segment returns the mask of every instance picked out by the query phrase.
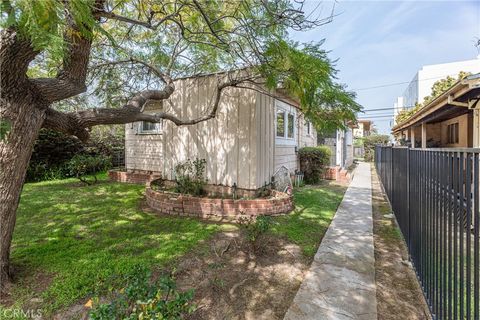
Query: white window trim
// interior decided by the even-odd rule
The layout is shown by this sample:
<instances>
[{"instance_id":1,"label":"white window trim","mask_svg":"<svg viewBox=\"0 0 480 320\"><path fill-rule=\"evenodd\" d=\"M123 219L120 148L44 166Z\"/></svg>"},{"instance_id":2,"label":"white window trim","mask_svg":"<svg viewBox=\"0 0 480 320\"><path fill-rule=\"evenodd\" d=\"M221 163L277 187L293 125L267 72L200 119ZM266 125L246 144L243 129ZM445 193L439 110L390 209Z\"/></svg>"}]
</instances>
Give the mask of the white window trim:
<instances>
[{"instance_id":1,"label":"white window trim","mask_svg":"<svg viewBox=\"0 0 480 320\"><path fill-rule=\"evenodd\" d=\"M297 146L297 115L296 108L288 104L278 100L275 100L275 137L277 145L286 145ZM284 123L284 137L277 136L277 113L279 110L284 112L285 116ZM288 117L289 113L293 115L294 128L293 133L293 137L289 138L288 135Z\"/></svg>"},{"instance_id":2,"label":"white window trim","mask_svg":"<svg viewBox=\"0 0 480 320\"><path fill-rule=\"evenodd\" d=\"M143 122L145 121L140 121L139 123L138 121L137 134L140 135L157 135L162 134L163 130L163 121L158 123L155 123L155 129L151 130L143 130Z\"/></svg>"},{"instance_id":3,"label":"white window trim","mask_svg":"<svg viewBox=\"0 0 480 320\"><path fill-rule=\"evenodd\" d=\"M313 137L313 130L312 130L313 128L312 123L308 120L306 120L306 136L311 137Z\"/></svg>"}]
</instances>

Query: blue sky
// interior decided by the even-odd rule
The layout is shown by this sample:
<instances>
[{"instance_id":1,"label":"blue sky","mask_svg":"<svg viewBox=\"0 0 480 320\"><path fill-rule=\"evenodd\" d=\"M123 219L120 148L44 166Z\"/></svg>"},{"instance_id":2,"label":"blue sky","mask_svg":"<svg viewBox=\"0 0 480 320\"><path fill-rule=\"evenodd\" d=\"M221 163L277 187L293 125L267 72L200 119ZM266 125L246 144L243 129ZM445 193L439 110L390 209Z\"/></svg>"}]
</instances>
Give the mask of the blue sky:
<instances>
[{"instance_id":1,"label":"blue sky","mask_svg":"<svg viewBox=\"0 0 480 320\"><path fill-rule=\"evenodd\" d=\"M410 81L418 69L424 65L449 62L474 58L480 53L475 46L475 42L480 38L480 0L475 1L335 1L335 16L331 23L308 32L291 34L294 39L301 42L318 41L325 38L324 49L330 51L329 55L331 59L338 59L337 65L339 82L346 83L349 88L357 92L357 101L363 105L365 109L372 109L392 107L396 97L402 94L407 85L405 84L367 90L355 90L369 87L401 82ZM372 119L381 133L389 132L390 124L388 120ZM328 14L334 2L324 0L315 13ZM307 1L305 12L310 12L319 4L314 0ZM393 111L369 112L367 115L393 113Z\"/></svg>"}]
</instances>

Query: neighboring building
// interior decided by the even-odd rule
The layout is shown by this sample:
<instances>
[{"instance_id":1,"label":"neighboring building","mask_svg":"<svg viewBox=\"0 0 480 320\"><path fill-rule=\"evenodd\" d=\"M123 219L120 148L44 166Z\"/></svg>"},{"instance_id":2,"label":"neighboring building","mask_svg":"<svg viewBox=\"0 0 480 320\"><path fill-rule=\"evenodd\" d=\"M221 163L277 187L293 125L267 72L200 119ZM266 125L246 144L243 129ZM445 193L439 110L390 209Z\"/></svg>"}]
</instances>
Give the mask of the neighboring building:
<instances>
[{"instance_id":1,"label":"neighboring building","mask_svg":"<svg viewBox=\"0 0 480 320\"><path fill-rule=\"evenodd\" d=\"M174 166L188 159L201 158L206 159L206 175L209 184L231 186L252 190L257 189L269 183L276 170L285 165L292 174L299 168L298 148L306 146L316 146L317 134L312 124L305 120L298 103L288 98L276 99L268 95L250 89L230 87L224 90L216 118L190 126L182 126L178 127L168 120L158 125L142 121L125 125L126 155L126 171L160 175L166 179L173 179ZM209 112L210 102L217 80L217 74L175 80L176 90L169 99L161 104L153 104L146 107L145 112L155 113L162 110L183 118L194 118Z\"/></svg>"},{"instance_id":2,"label":"neighboring building","mask_svg":"<svg viewBox=\"0 0 480 320\"><path fill-rule=\"evenodd\" d=\"M456 78L461 71L476 73L480 72L480 54L476 59L424 66L417 72L405 91L402 96L397 98L397 100L394 104L394 120L401 110L410 108L415 106L416 103L422 103L425 97L430 95L434 83L449 76Z\"/></svg>"},{"instance_id":3,"label":"neighboring building","mask_svg":"<svg viewBox=\"0 0 480 320\"><path fill-rule=\"evenodd\" d=\"M352 124L347 127L347 130L337 130L330 134L320 135L318 140L320 145L324 145L330 147L331 151L331 156L329 168L326 177L327 179L340 180L346 178L348 168L352 165L354 160L353 149L353 130L357 129L357 125Z\"/></svg>"},{"instance_id":4,"label":"neighboring building","mask_svg":"<svg viewBox=\"0 0 480 320\"><path fill-rule=\"evenodd\" d=\"M480 72L455 83L451 88L419 110L414 115L404 122L393 127L392 132L397 141L404 141L407 145L424 148L431 147L467 147L480 148Z\"/></svg>"},{"instance_id":5,"label":"neighboring building","mask_svg":"<svg viewBox=\"0 0 480 320\"><path fill-rule=\"evenodd\" d=\"M372 126L372 121L370 120L357 120L357 127L353 129L353 137L356 138L362 138L370 135Z\"/></svg>"}]
</instances>

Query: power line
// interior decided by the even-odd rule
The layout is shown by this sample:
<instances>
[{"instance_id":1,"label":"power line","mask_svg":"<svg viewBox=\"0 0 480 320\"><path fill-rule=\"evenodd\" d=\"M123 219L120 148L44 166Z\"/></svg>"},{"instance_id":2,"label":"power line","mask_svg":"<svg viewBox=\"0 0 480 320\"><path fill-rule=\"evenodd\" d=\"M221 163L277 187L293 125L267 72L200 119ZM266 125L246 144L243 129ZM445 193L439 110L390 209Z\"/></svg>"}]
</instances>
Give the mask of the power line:
<instances>
[{"instance_id":1,"label":"power line","mask_svg":"<svg viewBox=\"0 0 480 320\"><path fill-rule=\"evenodd\" d=\"M430 80L441 79L451 76L456 76L459 74L452 74L450 75L440 76L429 78L419 80L415 80L399 82L385 84L368 87L353 89L350 90L354 91L358 91L374 89L387 87L392 86L400 85L404 84L408 84L414 82L426 81Z\"/></svg>"}]
</instances>

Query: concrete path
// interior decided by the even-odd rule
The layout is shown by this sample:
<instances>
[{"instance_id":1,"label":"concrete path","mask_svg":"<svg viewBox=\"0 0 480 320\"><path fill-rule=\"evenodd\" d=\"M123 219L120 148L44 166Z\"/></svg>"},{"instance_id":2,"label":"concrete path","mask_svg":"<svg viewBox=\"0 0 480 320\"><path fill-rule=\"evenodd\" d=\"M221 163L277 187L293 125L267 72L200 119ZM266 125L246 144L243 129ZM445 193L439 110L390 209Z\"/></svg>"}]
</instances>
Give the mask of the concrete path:
<instances>
[{"instance_id":1,"label":"concrete path","mask_svg":"<svg viewBox=\"0 0 480 320\"><path fill-rule=\"evenodd\" d=\"M366 163L360 163L355 172L354 177L334 218L322 241L309 270L297 294L284 319L289 320L318 319L377 319L374 255L370 165Z\"/></svg>"}]
</instances>

